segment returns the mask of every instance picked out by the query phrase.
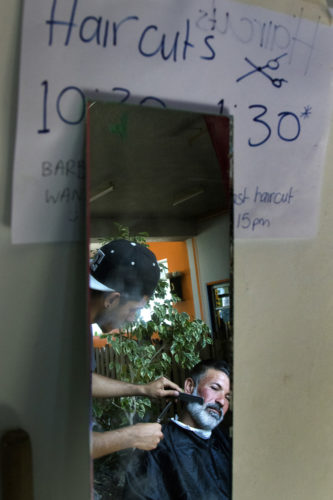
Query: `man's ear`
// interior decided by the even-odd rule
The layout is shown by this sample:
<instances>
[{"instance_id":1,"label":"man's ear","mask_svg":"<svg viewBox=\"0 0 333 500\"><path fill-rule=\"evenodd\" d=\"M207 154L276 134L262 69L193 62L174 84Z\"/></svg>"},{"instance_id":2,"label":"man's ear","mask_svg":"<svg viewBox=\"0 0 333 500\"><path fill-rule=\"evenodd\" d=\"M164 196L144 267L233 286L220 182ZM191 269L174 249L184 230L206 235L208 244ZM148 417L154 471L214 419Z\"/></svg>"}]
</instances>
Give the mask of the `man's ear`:
<instances>
[{"instance_id":1,"label":"man's ear","mask_svg":"<svg viewBox=\"0 0 333 500\"><path fill-rule=\"evenodd\" d=\"M184 392L190 394L192 394L195 387L195 384L192 378L187 378L184 383Z\"/></svg>"},{"instance_id":2,"label":"man's ear","mask_svg":"<svg viewBox=\"0 0 333 500\"><path fill-rule=\"evenodd\" d=\"M104 299L104 307L108 309L112 309L118 306L119 305L120 297L120 293L118 292L111 292L105 296Z\"/></svg>"}]
</instances>

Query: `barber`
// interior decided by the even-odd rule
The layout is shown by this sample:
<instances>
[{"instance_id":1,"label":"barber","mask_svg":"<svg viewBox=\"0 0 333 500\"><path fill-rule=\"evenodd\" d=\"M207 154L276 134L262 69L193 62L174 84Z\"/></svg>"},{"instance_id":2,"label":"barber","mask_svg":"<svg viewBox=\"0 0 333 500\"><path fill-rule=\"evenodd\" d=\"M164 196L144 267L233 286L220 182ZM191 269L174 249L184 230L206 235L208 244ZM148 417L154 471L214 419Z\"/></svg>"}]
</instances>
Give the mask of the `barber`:
<instances>
[{"instance_id":1,"label":"barber","mask_svg":"<svg viewBox=\"0 0 333 500\"><path fill-rule=\"evenodd\" d=\"M160 278L159 268L155 255L145 246L126 240L115 240L101 247L97 252L90 265L90 323L96 323L105 331L110 331L121 327L124 323L134 321L137 314L147 303L154 291ZM97 458L127 448L137 448L143 450L151 450L156 448L163 436L160 423L139 423L135 425L101 433L97 432L92 432L92 457ZM151 398L177 397L181 390L179 386L163 377L147 384L138 385L112 379L92 372L92 396L98 398L104 398L130 396L145 396Z\"/></svg>"}]
</instances>

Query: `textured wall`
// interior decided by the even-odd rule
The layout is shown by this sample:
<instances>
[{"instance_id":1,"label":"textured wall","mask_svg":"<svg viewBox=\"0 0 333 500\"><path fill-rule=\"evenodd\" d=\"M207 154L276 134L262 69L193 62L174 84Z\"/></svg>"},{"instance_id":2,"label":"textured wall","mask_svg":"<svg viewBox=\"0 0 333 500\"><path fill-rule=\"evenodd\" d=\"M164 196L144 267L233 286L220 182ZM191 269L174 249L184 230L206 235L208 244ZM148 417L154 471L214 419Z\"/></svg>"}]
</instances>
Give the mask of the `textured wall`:
<instances>
[{"instance_id":1,"label":"textured wall","mask_svg":"<svg viewBox=\"0 0 333 500\"><path fill-rule=\"evenodd\" d=\"M10 200L17 92L19 42L21 3L15 0L2 6L0 20L0 94L1 98L0 119L0 262L1 329L0 344L0 434L9 429L21 427L29 433L32 444L35 500L84 500L89 498L89 474L88 413L89 391L85 304L85 266L84 245L74 244L34 245L12 246L10 240Z\"/></svg>"},{"instance_id":2,"label":"textured wall","mask_svg":"<svg viewBox=\"0 0 333 500\"><path fill-rule=\"evenodd\" d=\"M234 500L259 499L310 500L314 499L327 500L332 499L333 483L333 435L332 430L333 398L332 379L333 337L332 333L333 315L333 296L332 292L333 262L332 256L333 244L333 199L332 195L333 171L331 167L333 154L333 138L331 133L329 150L327 155L321 203L320 226L317 238L308 241L294 240L239 242L235 245L235 349L234 460Z\"/></svg>"}]
</instances>

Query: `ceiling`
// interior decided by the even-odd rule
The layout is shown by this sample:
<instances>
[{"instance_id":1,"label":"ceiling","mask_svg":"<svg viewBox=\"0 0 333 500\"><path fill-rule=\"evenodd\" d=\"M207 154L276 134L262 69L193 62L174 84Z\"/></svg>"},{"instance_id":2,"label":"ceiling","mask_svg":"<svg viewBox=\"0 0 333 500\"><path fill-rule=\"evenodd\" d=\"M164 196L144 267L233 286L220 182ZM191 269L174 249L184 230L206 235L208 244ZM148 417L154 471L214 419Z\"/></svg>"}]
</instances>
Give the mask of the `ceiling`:
<instances>
[{"instance_id":1,"label":"ceiling","mask_svg":"<svg viewBox=\"0 0 333 500\"><path fill-rule=\"evenodd\" d=\"M152 238L184 239L198 234L201 222L228 211L229 193L229 120L225 117L210 117L208 123L202 115L195 113L157 109L102 102L93 102L89 104L87 138L87 160L90 173L90 222L92 238L103 238L117 234L114 222L126 225L132 235L144 231Z\"/></svg>"}]
</instances>

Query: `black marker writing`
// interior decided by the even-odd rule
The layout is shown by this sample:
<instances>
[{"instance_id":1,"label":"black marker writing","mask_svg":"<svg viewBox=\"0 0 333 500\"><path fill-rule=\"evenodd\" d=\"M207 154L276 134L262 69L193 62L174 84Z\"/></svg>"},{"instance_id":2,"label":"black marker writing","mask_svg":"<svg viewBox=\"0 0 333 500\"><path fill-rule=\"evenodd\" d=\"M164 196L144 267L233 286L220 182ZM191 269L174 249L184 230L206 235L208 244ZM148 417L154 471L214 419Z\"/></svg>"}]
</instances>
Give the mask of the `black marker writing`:
<instances>
[{"instance_id":1,"label":"black marker writing","mask_svg":"<svg viewBox=\"0 0 333 500\"><path fill-rule=\"evenodd\" d=\"M75 86L67 86L60 91L56 98L56 110L61 121L69 125L77 125L81 123L85 116L86 103L85 102L85 96L81 89ZM40 84L44 89L43 95L42 114L42 120L43 128L36 131L40 134L45 134L51 132L47 125L48 121L48 104L49 82L45 80ZM66 104L68 97L71 101L75 98L74 109L74 113L70 116L67 109L66 111L62 108L66 107ZM64 104L64 99L65 101L65 107Z\"/></svg>"},{"instance_id":2,"label":"black marker writing","mask_svg":"<svg viewBox=\"0 0 333 500\"><path fill-rule=\"evenodd\" d=\"M290 205L295 197L295 190L293 186L291 186L287 189L283 191L268 191L264 190L259 186L257 185L252 193L249 193L249 189L246 185L241 191L234 193L233 197L233 201L234 205L239 206L246 204L248 202L252 202L256 204L275 205Z\"/></svg>"},{"instance_id":3,"label":"black marker writing","mask_svg":"<svg viewBox=\"0 0 333 500\"><path fill-rule=\"evenodd\" d=\"M70 125L79 125L85 117L85 111L86 107L85 102L85 97L83 91L77 87L71 86L67 86L61 90L56 98L56 105L57 115L63 123ZM49 82L46 80L41 83L44 89L42 103L42 120L43 128L37 130L37 134L44 134L52 132L47 126L48 118L48 100ZM146 105L150 106L157 105L158 107L167 108L166 103L161 99L155 96L145 96L140 100L139 105ZM121 98L119 102L124 103L128 101L131 97L131 91L122 87L113 87L112 92L121 93ZM66 105L66 98L73 102L73 98L75 102L71 107L70 115Z\"/></svg>"},{"instance_id":4,"label":"black marker writing","mask_svg":"<svg viewBox=\"0 0 333 500\"><path fill-rule=\"evenodd\" d=\"M41 177L74 177L81 180L85 179L85 160L73 160L75 159L64 160L61 159L56 162L46 161L42 161L41 166Z\"/></svg>"},{"instance_id":5,"label":"black marker writing","mask_svg":"<svg viewBox=\"0 0 333 500\"><path fill-rule=\"evenodd\" d=\"M64 187L66 188L53 192L48 189L45 190L45 203L49 204L68 203L76 201L85 201L85 194L84 190L72 189L68 187Z\"/></svg>"},{"instance_id":6,"label":"black marker writing","mask_svg":"<svg viewBox=\"0 0 333 500\"><path fill-rule=\"evenodd\" d=\"M90 15L85 17L79 22L76 21L77 8L78 4L78 0L73 0L72 7L69 17L56 17L56 11L58 0L53 0L49 19L45 21L49 28L49 38L48 45L53 46L55 26L65 28L64 46L68 46L70 44L72 37L73 29L77 30L80 42L87 43L95 42L98 46L106 47L109 42L114 46L116 46L118 42L118 36L120 27L131 21L137 21L139 20L138 16L127 16L118 22L114 22L111 24L109 19L105 19L101 16L96 16ZM110 34L110 23L112 27Z\"/></svg>"},{"instance_id":7,"label":"black marker writing","mask_svg":"<svg viewBox=\"0 0 333 500\"><path fill-rule=\"evenodd\" d=\"M245 74L237 79L236 82L240 81L247 77L256 73L260 73L270 80L273 86L277 88L281 88L282 84L288 81L283 78L273 78L264 70L268 69L274 71L276 71L280 66L279 60L287 55L287 52L275 58L270 60L263 66L259 66L255 65L252 61L245 57L245 61L254 68L254 69Z\"/></svg>"},{"instance_id":8,"label":"black marker writing","mask_svg":"<svg viewBox=\"0 0 333 500\"><path fill-rule=\"evenodd\" d=\"M236 228L239 228L247 230L248 229L254 231L259 227L270 227L271 223L269 219L265 217L252 217L250 213L249 212L245 212L237 215L236 222Z\"/></svg>"},{"instance_id":9,"label":"black marker writing","mask_svg":"<svg viewBox=\"0 0 333 500\"><path fill-rule=\"evenodd\" d=\"M253 199L253 203L260 203L277 205L284 204L290 204L292 199L294 198L294 193L292 185L288 191L283 193L278 191L269 192L265 191L261 191L257 185Z\"/></svg>"},{"instance_id":10,"label":"black marker writing","mask_svg":"<svg viewBox=\"0 0 333 500\"><path fill-rule=\"evenodd\" d=\"M233 203L238 206L242 205L247 202L246 201L250 200L250 197L247 192L247 187L245 187L241 192L233 194Z\"/></svg>"},{"instance_id":11,"label":"black marker writing","mask_svg":"<svg viewBox=\"0 0 333 500\"><path fill-rule=\"evenodd\" d=\"M297 140L300 135L301 129L300 121L298 117L295 113L288 111L284 111L277 114L279 118L277 125L277 135L282 141L291 142ZM267 106L260 104L249 105L249 109L257 109L261 111L253 117L253 122L258 123L262 130L261 139L255 141L251 138L248 139L248 145L251 147L257 147L263 145L270 139L272 132L272 126L267 122L267 118L263 119L268 110ZM289 131L293 128L292 132Z\"/></svg>"},{"instance_id":12,"label":"black marker writing","mask_svg":"<svg viewBox=\"0 0 333 500\"><path fill-rule=\"evenodd\" d=\"M168 40L168 36L165 32L160 36L158 26L154 25L150 25L145 28L142 33L139 40L138 47L139 53L145 57L152 57L158 54L160 54L163 60L167 61L171 56L175 63L179 58L179 46L182 42L182 59L186 61L188 48L195 48L194 44L190 42L190 21L188 18L186 21L185 35L184 40L180 43L181 32L177 31L174 36L170 33L169 36L170 40ZM169 45L169 53L166 48L167 44Z\"/></svg>"},{"instance_id":13,"label":"black marker writing","mask_svg":"<svg viewBox=\"0 0 333 500\"><path fill-rule=\"evenodd\" d=\"M304 109L302 113L301 111L300 117L304 119L310 118L309 117L312 113L312 107L309 105L306 106L304 106Z\"/></svg>"},{"instance_id":14,"label":"black marker writing","mask_svg":"<svg viewBox=\"0 0 333 500\"><path fill-rule=\"evenodd\" d=\"M307 24L303 17L303 8L300 9L300 16L294 16L293 24L287 26L282 24L276 23L270 19L259 19L246 16L238 16L229 11L223 10L222 3L216 6L216 0L211 0L211 8L200 9L195 24L196 28L205 33L212 32L216 37L221 36L230 36L243 44L247 44L258 47L271 52L281 51L290 53L288 63L291 64L295 59L299 60L304 59L304 76L308 73L310 66L312 55L316 46L317 37L320 24L320 15L315 23Z\"/></svg>"}]
</instances>

